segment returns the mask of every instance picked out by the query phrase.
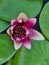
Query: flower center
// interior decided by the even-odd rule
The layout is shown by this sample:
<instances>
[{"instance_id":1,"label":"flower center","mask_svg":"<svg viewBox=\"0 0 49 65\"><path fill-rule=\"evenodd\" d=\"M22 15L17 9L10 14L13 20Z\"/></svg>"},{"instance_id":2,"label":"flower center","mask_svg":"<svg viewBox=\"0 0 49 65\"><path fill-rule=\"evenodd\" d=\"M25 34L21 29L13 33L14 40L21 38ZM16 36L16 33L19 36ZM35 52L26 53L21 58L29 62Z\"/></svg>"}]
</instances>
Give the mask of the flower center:
<instances>
[{"instance_id":1,"label":"flower center","mask_svg":"<svg viewBox=\"0 0 49 65\"><path fill-rule=\"evenodd\" d=\"M16 36L22 38L20 37L25 37L26 35L26 31L21 27L23 26L17 26L15 31L16 35Z\"/></svg>"}]
</instances>

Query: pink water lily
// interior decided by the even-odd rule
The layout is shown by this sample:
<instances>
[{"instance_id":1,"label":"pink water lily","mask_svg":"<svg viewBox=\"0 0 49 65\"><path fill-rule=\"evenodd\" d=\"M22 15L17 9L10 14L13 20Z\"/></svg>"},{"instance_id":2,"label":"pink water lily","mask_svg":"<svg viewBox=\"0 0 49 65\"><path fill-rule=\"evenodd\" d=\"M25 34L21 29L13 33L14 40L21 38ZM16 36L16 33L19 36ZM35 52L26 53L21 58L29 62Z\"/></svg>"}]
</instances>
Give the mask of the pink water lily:
<instances>
[{"instance_id":1,"label":"pink water lily","mask_svg":"<svg viewBox=\"0 0 49 65\"><path fill-rule=\"evenodd\" d=\"M42 34L32 28L35 26L36 22L36 18L34 18L28 19L28 18L24 13L20 13L18 17L16 17L18 18L11 21L11 26L7 31L7 32L11 37L11 38L14 42L14 46L16 50L20 48L22 45L29 49L31 48L31 39L36 40L44 40L44 36L43 38Z\"/></svg>"}]
</instances>

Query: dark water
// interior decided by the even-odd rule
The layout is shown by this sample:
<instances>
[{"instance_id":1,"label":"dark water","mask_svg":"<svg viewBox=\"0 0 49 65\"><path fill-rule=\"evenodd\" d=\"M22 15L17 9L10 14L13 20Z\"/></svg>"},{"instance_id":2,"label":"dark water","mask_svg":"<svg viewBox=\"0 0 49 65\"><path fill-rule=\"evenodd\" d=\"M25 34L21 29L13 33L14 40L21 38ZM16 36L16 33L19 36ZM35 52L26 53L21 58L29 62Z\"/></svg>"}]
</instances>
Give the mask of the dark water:
<instances>
[{"instance_id":1,"label":"dark water","mask_svg":"<svg viewBox=\"0 0 49 65\"><path fill-rule=\"evenodd\" d=\"M39 20L40 14L44 6L48 1L49 3L49 0L43 0L43 2L41 10L37 16L36 15L37 21L37 22L34 28L40 32L41 32L39 25Z\"/></svg>"},{"instance_id":2,"label":"dark water","mask_svg":"<svg viewBox=\"0 0 49 65\"><path fill-rule=\"evenodd\" d=\"M49 3L49 0L43 0L43 2L41 10L37 16L36 15L37 21L39 21L39 17L42 10L44 6L48 1ZM39 25L39 23L37 22L34 28L40 32L41 32ZM1 33L6 33L6 30L3 32ZM3 64L4 65L7 63Z\"/></svg>"}]
</instances>

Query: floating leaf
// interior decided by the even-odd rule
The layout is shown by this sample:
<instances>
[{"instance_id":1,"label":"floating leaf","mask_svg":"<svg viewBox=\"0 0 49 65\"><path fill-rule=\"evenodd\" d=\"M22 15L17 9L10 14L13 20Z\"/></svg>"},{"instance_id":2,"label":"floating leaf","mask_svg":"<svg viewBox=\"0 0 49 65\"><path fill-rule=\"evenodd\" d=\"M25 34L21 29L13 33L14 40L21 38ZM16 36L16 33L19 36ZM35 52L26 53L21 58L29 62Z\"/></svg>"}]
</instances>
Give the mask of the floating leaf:
<instances>
[{"instance_id":1,"label":"floating leaf","mask_svg":"<svg viewBox=\"0 0 49 65\"><path fill-rule=\"evenodd\" d=\"M49 40L49 1L44 7L41 13L39 21L40 21L39 24L40 22L40 27L43 33L48 40Z\"/></svg>"},{"instance_id":2,"label":"floating leaf","mask_svg":"<svg viewBox=\"0 0 49 65\"><path fill-rule=\"evenodd\" d=\"M45 60L43 63L37 65L49 65L49 60Z\"/></svg>"},{"instance_id":3,"label":"floating leaf","mask_svg":"<svg viewBox=\"0 0 49 65\"><path fill-rule=\"evenodd\" d=\"M17 52L14 59L14 64L12 65L43 65L40 63L43 63L47 60L49 59L49 42L45 40L43 41L33 41L32 44L32 48L29 50L24 47L23 47L17 51Z\"/></svg>"},{"instance_id":4,"label":"floating leaf","mask_svg":"<svg viewBox=\"0 0 49 65\"><path fill-rule=\"evenodd\" d=\"M15 51L13 43L8 35L4 34L0 34L0 64L2 64L7 61L14 55L16 51Z\"/></svg>"},{"instance_id":5,"label":"floating leaf","mask_svg":"<svg viewBox=\"0 0 49 65\"><path fill-rule=\"evenodd\" d=\"M12 58L4 65L13 65L13 58Z\"/></svg>"},{"instance_id":6,"label":"floating leaf","mask_svg":"<svg viewBox=\"0 0 49 65\"><path fill-rule=\"evenodd\" d=\"M8 20L6 21L8 21L17 17L20 12L24 12L25 13L30 17L34 17L39 13L41 9L42 3L43 0L2 0L0 7L0 19ZM5 18L6 19L4 19L4 18Z\"/></svg>"},{"instance_id":7,"label":"floating leaf","mask_svg":"<svg viewBox=\"0 0 49 65\"><path fill-rule=\"evenodd\" d=\"M0 33L6 29L11 25L9 24L11 23L7 22L0 20Z\"/></svg>"}]
</instances>

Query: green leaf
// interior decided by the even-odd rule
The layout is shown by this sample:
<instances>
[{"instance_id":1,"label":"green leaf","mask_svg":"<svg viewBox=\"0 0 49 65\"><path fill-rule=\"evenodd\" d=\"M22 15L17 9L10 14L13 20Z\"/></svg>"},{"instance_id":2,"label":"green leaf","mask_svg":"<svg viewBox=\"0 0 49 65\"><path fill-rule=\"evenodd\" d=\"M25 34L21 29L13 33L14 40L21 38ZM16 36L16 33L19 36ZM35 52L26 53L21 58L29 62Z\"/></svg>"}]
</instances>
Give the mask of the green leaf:
<instances>
[{"instance_id":1,"label":"green leaf","mask_svg":"<svg viewBox=\"0 0 49 65\"><path fill-rule=\"evenodd\" d=\"M49 65L49 60L46 60L42 63L38 65Z\"/></svg>"},{"instance_id":2,"label":"green leaf","mask_svg":"<svg viewBox=\"0 0 49 65\"><path fill-rule=\"evenodd\" d=\"M2 64L10 59L11 59L11 58L15 53L16 52L14 48L14 45L12 44L14 44L8 35L4 34L0 34L0 64Z\"/></svg>"},{"instance_id":3,"label":"green leaf","mask_svg":"<svg viewBox=\"0 0 49 65\"><path fill-rule=\"evenodd\" d=\"M41 13L39 21L41 30L42 30L42 32L47 39L49 40L49 1L44 7Z\"/></svg>"},{"instance_id":4,"label":"green leaf","mask_svg":"<svg viewBox=\"0 0 49 65\"><path fill-rule=\"evenodd\" d=\"M17 17L20 12L23 12L27 14L29 18L31 17L35 17L40 11L41 10L42 2L44 0L2 0L0 7L0 19L3 19L9 21L9 20L14 19ZM4 19L4 18L5 18L6 19Z\"/></svg>"},{"instance_id":5,"label":"green leaf","mask_svg":"<svg viewBox=\"0 0 49 65\"><path fill-rule=\"evenodd\" d=\"M0 34L2 32L10 26L10 23L6 21L7 22L0 20Z\"/></svg>"},{"instance_id":6,"label":"green leaf","mask_svg":"<svg viewBox=\"0 0 49 65\"><path fill-rule=\"evenodd\" d=\"M32 41L32 48L29 50L24 47L23 47L17 51L17 52L14 59L14 64L12 65L40 65L40 64L45 62L45 61L49 59L49 42L45 40L43 41Z\"/></svg>"},{"instance_id":7,"label":"green leaf","mask_svg":"<svg viewBox=\"0 0 49 65\"><path fill-rule=\"evenodd\" d=\"M13 58L12 58L4 65L13 65Z\"/></svg>"}]
</instances>

